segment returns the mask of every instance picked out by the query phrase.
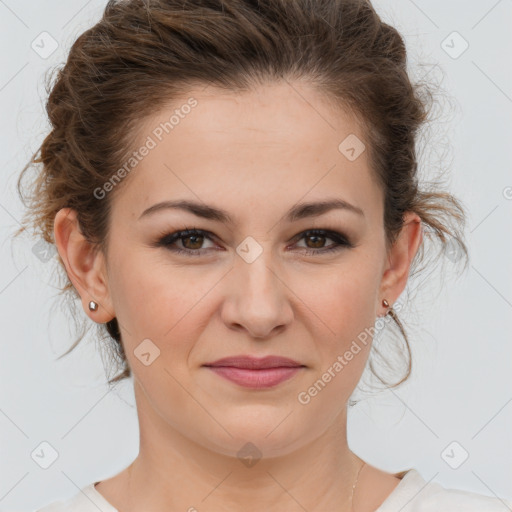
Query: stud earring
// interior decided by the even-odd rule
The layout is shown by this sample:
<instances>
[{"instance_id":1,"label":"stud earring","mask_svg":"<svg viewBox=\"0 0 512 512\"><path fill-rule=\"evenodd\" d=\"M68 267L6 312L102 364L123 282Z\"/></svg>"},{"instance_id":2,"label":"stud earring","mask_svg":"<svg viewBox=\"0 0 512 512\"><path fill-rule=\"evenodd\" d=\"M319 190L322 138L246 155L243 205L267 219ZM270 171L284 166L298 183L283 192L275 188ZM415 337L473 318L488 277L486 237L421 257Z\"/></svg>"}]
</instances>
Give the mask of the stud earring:
<instances>
[{"instance_id":1,"label":"stud earring","mask_svg":"<svg viewBox=\"0 0 512 512\"><path fill-rule=\"evenodd\" d=\"M382 305L387 308L388 306L389 308L389 304L387 300L385 299L382 300Z\"/></svg>"},{"instance_id":2,"label":"stud earring","mask_svg":"<svg viewBox=\"0 0 512 512\"><path fill-rule=\"evenodd\" d=\"M89 304L89 309L92 311L96 311L98 308L98 304L96 302L92 301L90 301Z\"/></svg>"}]
</instances>

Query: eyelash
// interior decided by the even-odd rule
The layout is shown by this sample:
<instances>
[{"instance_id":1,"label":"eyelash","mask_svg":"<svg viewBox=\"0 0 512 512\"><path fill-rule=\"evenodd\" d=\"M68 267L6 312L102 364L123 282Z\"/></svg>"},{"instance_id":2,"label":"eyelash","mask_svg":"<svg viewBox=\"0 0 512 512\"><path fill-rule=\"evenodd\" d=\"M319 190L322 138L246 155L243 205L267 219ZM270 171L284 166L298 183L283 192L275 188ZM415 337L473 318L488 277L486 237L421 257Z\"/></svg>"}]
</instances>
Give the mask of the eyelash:
<instances>
[{"instance_id":1,"label":"eyelash","mask_svg":"<svg viewBox=\"0 0 512 512\"><path fill-rule=\"evenodd\" d=\"M210 232L195 228L186 229L167 234L160 238L155 245L158 247L163 247L177 254L183 254L187 256L202 256L207 249L200 249L196 250L175 248L171 246L177 241L195 235L199 235L213 242L213 238ZM327 249L323 248L317 249L307 249L304 251L306 255L315 255L335 252L345 248L353 248L354 246L347 237L334 231L322 229L312 229L301 232L299 238L295 237L297 242L308 236L317 235L332 239L335 243Z\"/></svg>"}]
</instances>

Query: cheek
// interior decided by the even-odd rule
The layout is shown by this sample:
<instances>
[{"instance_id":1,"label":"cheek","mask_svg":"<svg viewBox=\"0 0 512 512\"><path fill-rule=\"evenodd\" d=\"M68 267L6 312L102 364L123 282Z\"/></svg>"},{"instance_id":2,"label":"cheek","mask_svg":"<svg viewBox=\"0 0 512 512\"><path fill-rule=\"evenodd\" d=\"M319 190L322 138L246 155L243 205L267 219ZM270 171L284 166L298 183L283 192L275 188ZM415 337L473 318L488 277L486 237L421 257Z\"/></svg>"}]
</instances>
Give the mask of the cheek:
<instances>
[{"instance_id":1,"label":"cheek","mask_svg":"<svg viewBox=\"0 0 512 512\"><path fill-rule=\"evenodd\" d=\"M353 264L347 260L337 266L332 266L321 273L317 272L314 276L304 276L295 283L294 291L317 316L318 324L332 334L332 330L337 335L353 334L350 329L364 328L375 321L375 305L379 282L375 265L360 265L360 258L353 258Z\"/></svg>"},{"instance_id":2,"label":"cheek","mask_svg":"<svg viewBox=\"0 0 512 512\"><path fill-rule=\"evenodd\" d=\"M303 300L310 310L307 316L310 323L311 338L315 344L315 350L320 360L319 376L338 361L341 355L343 371L330 370L337 375L335 384L329 388L337 388L339 393L346 389L350 390L358 381L364 369L371 347L373 330L376 318L375 308L378 291L378 271L376 265L355 263L351 265L346 264L330 270L329 275L315 281L318 286L310 287L307 278L297 293Z\"/></svg>"},{"instance_id":3,"label":"cheek","mask_svg":"<svg viewBox=\"0 0 512 512\"><path fill-rule=\"evenodd\" d=\"M171 340L185 340L191 337L201 326L199 314L202 302L218 280L218 276L203 271L198 267L187 268L169 264L159 258L159 262L151 262L147 253L134 251L119 260L112 272L112 291L114 306L118 320L125 328L123 335L124 343L135 344L146 338L153 339L159 344L167 343Z\"/></svg>"}]
</instances>

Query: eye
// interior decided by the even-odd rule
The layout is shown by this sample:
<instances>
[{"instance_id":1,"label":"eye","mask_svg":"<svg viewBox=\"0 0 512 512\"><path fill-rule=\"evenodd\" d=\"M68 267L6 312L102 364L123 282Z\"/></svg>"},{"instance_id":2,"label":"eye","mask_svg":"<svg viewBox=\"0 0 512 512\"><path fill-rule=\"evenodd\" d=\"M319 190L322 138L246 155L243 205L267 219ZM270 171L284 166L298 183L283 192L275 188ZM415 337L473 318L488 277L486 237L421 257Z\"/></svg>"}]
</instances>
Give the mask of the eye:
<instances>
[{"instance_id":1,"label":"eye","mask_svg":"<svg viewBox=\"0 0 512 512\"><path fill-rule=\"evenodd\" d=\"M206 240L212 242L215 237L212 233L196 228L188 228L182 231L177 231L163 236L154 244L158 247L163 247L177 254L183 254L189 256L201 256L209 249L202 246ZM306 246L306 250L301 251L308 255L318 255L340 250L346 248L350 248L354 247L347 237L340 233L334 231L321 229L313 229L302 232L293 239L297 241L304 239L307 244L311 242L312 246ZM325 241L330 239L335 242L326 248Z\"/></svg>"},{"instance_id":2,"label":"eye","mask_svg":"<svg viewBox=\"0 0 512 512\"><path fill-rule=\"evenodd\" d=\"M352 248L353 244L343 235L334 231L319 229L311 229L300 234L299 240L304 239L306 244L310 241L313 243L310 246L306 245L307 249L304 253L309 254L318 254L331 252L340 250L344 248ZM330 239L335 242L326 248L325 248L324 244L326 239Z\"/></svg>"},{"instance_id":3,"label":"eye","mask_svg":"<svg viewBox=\"0 0 512 512\"><path fill-rule=\"evenodd\" d=\"M178 254L184 254L192 256L202 255L205 249L201 247L205 240L212 240L213 236L209 232L195 228L188 228L182 231L179 231L165 235L158 240L157 246L161 246ZM182 247L176 246L177 242L181 243Z\"/></svg>"}]
</instances>

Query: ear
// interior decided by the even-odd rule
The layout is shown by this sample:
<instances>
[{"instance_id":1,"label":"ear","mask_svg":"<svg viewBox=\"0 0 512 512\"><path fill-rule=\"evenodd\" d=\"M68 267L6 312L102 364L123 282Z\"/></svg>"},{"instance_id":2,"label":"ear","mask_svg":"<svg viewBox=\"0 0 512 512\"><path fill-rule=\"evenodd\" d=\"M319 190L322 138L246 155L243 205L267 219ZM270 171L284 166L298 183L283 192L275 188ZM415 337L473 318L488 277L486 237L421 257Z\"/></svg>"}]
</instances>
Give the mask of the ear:
<instances>
[{"instance_id":1,"label":"ear","mask_svg":"<svg viewBox=\"0 0 512 512\"><path fill-rule=\"evenodd\" d=\"M377 310L382 308L381 300L385 298L389 303L391 307L405 288L408 280L411 263L419 248L423 239L423 235L421 221L420 217L414 212L406 212L404 215L404 223L399 235L390 249L386 257L387 261L383 274L380 287L379 302L377 306Z\"/></svg>"},{"instance_id":2,"label":"ear","mask_svg":"<svg viewBox=\"0 0 512 512\"><path fill-rule=\"evenodd\" d=\"M100 323L106 323L115 317L108 286L106 267L103 253L96 247L86 240L80 229L75 209L63 208L56 214L54 222L54 237L59 254L65 266L67 274L71 282L80 295L83 308L93 321ZM89 310L89 304L91 300L98 304L98 309L94 311Z\"/></svg>"}]
</instances>

